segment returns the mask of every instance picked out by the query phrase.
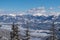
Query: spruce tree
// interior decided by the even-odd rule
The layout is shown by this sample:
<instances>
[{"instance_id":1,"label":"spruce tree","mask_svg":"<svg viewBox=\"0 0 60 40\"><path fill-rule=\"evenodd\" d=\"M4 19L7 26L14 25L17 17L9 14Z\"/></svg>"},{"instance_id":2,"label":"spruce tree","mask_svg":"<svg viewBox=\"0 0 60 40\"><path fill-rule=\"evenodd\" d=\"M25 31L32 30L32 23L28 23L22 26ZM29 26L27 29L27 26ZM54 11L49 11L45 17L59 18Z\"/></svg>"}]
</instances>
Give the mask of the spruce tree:
<instances>
[{"instance_id":1,"label":"spruce tree","mask_svg":"<svg viewBox=\"0 0 60 40\"><path fill-rule=\"evenodd\" d=\"M26 33L25 40L29 40L30 38L29 27L29 23L27 21L26 28Z\"/></svg>"},{"instance_id":2,"label":"spruce tree","mask_svg":"<svg viewBox=\"0 0 60 40\"><path fill-rule=\"evenodd\" d=\"M52 26L50 30L51 31L51 35L49 40L57 40L56 30L55 25L53 20Z\"/></svg>"},{"instance_id":3,"label":"spruce tree","mask_svg":"<svg viewBox=\"0 0 60 40\"><path fill-rule=\"evenodd\" d=\"M12 31L10 33L11 40L19 40L18 28L17 25L16 26L13 22L12 27Z\"/></svg>"}]
</instances>

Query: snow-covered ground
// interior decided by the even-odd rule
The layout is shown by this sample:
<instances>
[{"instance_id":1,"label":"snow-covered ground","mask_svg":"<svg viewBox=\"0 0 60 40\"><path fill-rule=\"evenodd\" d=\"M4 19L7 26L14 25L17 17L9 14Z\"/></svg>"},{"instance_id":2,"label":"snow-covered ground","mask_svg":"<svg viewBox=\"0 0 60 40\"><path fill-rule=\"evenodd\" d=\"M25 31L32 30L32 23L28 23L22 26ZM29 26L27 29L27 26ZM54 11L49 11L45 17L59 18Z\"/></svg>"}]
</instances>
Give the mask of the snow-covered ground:
<instances>
[{"instance_id":1,"label":"snow-covered ground","mask_svg":"<svg viewBox=\"0 0 60 40\"><path fill-rule=\"evenodd\" d=\"M43 40L47 38L49 38L47 37L51 34L46 34L50 32L49 30L37 30L29 29L30 33L30 37L31 35L30 40ZM1 29L5 29L9 31L11 31L11 25L2 25ZM25 33L24 33L26 29L27 28L24 28L20 26L18 26L19 28L19 32L20 30L21 35L25 35Z\"/></svg>"}]
</instances>

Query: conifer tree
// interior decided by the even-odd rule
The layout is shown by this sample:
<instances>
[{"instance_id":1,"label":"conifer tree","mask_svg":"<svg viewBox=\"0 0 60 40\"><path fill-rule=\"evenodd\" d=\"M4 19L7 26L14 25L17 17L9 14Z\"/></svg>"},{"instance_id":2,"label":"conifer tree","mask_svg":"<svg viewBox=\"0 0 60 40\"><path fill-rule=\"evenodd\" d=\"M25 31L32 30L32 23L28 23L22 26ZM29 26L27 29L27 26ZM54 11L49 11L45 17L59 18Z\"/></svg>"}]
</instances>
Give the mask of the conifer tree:
<instances>
[{"instance_id":1,"label":"conifer tree","mask_svg":"<svg viewBox=\"0 0 60 40\"><path fill-rule=\"evenodd\" d=\"M27 21L26 32L25 40L29 40L30 38L29 27L29 23Z\"/></svg>"},{"instance_id":2,"label":"conifer tree","mask_svg":"<svg viewBox=\"0 0 60 40\"><path fill-rule=\"evenodd\" d=\"M17 25L16 26L13 22L12 28L12 32L10 32L10 34L11 40L19 40L18 28Z\"/></svg>"},{"instance_id":3,"label":"conifer tree","mask_svg":"<svg viewBox=\"0 0 60 40\"><path fill-rule=\"evenodd\" d=\"M57 38L55 26L54 22L53 20L52 26L50 30L51 31L51 35L49 40L57 40Z\"/></svg>"}]
</instances>

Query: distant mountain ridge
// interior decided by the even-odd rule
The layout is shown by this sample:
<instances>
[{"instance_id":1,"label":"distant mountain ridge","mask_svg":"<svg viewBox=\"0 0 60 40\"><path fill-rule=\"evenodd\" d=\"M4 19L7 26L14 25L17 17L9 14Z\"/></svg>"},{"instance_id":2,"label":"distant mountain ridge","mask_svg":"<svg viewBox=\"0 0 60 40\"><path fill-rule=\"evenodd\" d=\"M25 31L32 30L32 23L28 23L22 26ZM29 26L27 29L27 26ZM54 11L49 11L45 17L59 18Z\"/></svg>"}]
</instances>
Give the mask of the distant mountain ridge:
<instances>
[{"instance_id":1,"label":"distant mountain ridge","mask_svg":"<svg viewBox=\"0 0 60 40\"><path fill-rule=\"evenodd\" d=\"M48 16L41 15L41 16L28 15L14 15L16 16L8 15L0 15L0 22L17 22L21 21L21 22L29 20L29 21L34 22L32 21L37 21L41 22L44 21L42 22L49 20L47 21L52 21L52 18L54 18L54 15ZM56 16L56 21L59 22L60 22L60 15L58 16Z\"/></svg>"}]
</instances>

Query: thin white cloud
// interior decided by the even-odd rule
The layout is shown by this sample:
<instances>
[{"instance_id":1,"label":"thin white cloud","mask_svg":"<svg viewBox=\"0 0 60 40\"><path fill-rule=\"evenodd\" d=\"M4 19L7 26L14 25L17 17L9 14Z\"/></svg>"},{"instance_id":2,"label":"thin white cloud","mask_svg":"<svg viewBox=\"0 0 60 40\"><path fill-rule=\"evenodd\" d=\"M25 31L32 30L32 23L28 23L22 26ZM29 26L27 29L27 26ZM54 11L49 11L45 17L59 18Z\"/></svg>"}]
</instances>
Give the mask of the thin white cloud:
<instances>
[{"instance_id":1,"label":"thin white cloud","mask_svg":"<svg viewBox=\"0 0 60 40\"><path fill-rule=\"evenodd\" d=\"M11 11L7 11L0 9L0 14L11 14L14 15L12 14L17 15L15 14L20 15L25 15L29 14L37 16L46 15L44 16L53 15L60 15L60 12L56 12L50 11L48 12L45 7L36 7L38 8L33 8L26 11L21 12L23 11L14 11L16 10ZM48 9L53 10L54 10L54 7L51 7Z\"/></svg>"},{"instance_id":2,"label":"thin white cloud","mask_svg":"<svg viewBox=\"0 0 60 40\"><path fill-rule=\"evenodd\" d=\"M45 7L36 7L38 8L33 8L27 11L27 13L32 14L37 14L41 15L41 14L46 12Z\"/></svg>"},{"instance_id":3,"label":"thin white cloud","mask_svg":"<svg viewBox=\"0 0 60 40\"><path fill-rule=\"evenodd\" d=\"M54 10L54 8L52 7L50 7L49 10Z\"/></svg>"},{"instance_id":4,"label":"thin white cloud","mask_svg":"<svg viewBox=\"0 0 60 40\"><path fill-rule=\"evenodd\" d=\"M57 7L60 8L60 6Z\"/></svg>"},{"instance_id":5,"label":"thin white cloud","mask_svg":"<svg viewBox=\"0 0 60 40\"><path fill-rule=\"evenodd\" d=\"M41 15L44 15L44 16L55 15L56 16L60 15L60 12L57 11L57 12L54 12L55 8L54 7L50 7L49 10L47 11L45 7L37 7L37 8L32 8L32 9L28 10L28 13L34 15L34 16L41 16ZM53 11L52 11L53 10ZM48 12L49 11L49 12Z\"/></svg>"}]
</instances>

